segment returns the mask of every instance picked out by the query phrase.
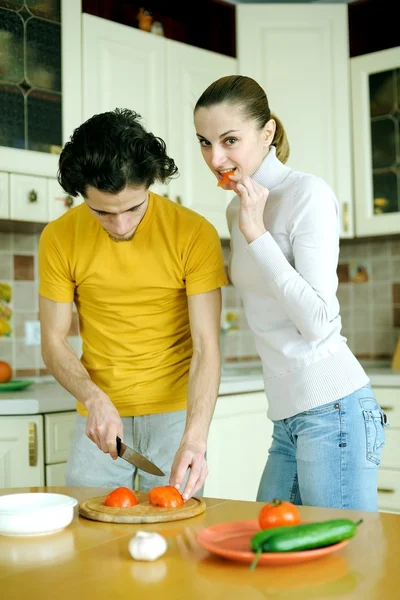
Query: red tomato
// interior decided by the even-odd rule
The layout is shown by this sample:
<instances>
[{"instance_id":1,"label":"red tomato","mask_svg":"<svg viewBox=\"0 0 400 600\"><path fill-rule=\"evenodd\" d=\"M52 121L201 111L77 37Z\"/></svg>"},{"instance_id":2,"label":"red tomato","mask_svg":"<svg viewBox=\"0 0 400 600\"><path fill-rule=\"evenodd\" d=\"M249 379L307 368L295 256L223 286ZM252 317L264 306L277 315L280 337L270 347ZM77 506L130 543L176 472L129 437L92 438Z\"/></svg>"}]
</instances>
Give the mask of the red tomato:
<instances>
[{"instance_id":1,"label":"red tomato","mask_svg":"<svg viewBox=\"0 0 400 600\"><path fill-rule=\"evenodd\" d=\"M151 505L167 508L174 508L182 506L184 503L183 499L179 491L174 487L169 485L167 486L162 486L153 488L149 493L149 501Z\"/></svg>"},{"instance_id":2,"label":"red tomato","mask_svg":"<svg viewBox=\"0 0 400 600\"><path fill-rule=\"evenodd\" d=\"M259 512L258 520L261 529L267 529L273 527L277 527L289 525L296 525L300 523L300 515L296 506L288 501L282 501L278 499L274 499L272 502L265 504Z\"/></svg>"},{"instance_id":3,"label":"red tomato","mask_svg":"<svg viewBox=\"0 0 400 600\"><path fill-rule=\"evenodd\" d=\"M112 491L106 498L104 504L107 506L111 507L126 508L134 506L139 503L137 498L134 492L128 488L124 487L119 487Z\"/></svg>"},{"instance_id":4,"label":"red tomato","mask_svg":"<svg viewBox=\"0 0 400 600\"><path fill-rule=\"evenodd\" d=\"M223 177L220 181L219 179L217 186L219 187L225 184L226 184L230 183L231 179L230 180L229 176L234 174L234 172L235 171L231 170L224 173L223 172Z\"/></svg>"}]
</instances>

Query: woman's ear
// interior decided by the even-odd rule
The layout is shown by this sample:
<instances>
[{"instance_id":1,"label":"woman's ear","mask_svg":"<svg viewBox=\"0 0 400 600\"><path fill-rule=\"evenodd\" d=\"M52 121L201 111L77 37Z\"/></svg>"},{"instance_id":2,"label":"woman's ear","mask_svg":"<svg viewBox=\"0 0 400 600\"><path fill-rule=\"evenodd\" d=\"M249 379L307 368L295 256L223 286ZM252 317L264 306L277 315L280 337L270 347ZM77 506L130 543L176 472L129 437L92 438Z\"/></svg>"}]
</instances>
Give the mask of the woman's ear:
<instances>
[{"instance_id":1,"label":"woman's ear","mask_svg":"<svg viewBox=\"0 0 400 600\"><path fill-rule=\"evenodd\" d=\"M264 126L265 146L270 146L272 143L275 135L276 127L276 123L274 119L270 119Z\"/></svg>"}]
</instances>

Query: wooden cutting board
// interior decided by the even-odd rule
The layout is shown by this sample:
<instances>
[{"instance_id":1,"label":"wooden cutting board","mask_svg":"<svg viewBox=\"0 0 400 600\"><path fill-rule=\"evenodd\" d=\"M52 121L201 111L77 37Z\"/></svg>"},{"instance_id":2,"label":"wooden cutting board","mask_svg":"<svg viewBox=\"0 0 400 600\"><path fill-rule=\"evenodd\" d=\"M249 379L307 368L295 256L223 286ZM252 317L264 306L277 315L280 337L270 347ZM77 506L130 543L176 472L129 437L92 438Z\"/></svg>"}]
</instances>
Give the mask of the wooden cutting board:
<instances>
[{"instance_id":1,"label":"wooden cutting board","mask_svg":"<svg viewBox=\"0 0 400 600\"><path fill-rule=\"evenodd\" d=\"M106 495L86 500L79 504L78 510L80 515L86 518L96 521L118 523L154 523L180 520L190 518L205 512L206 506L205 501L200 498L193 497L184 503L183 507L173 508L167 508L157 507L150 504L148 498L148 493L139 491L135 493L140 503L133 507L125 508L117 508L105 506L104 502L107 496Z\"/></svg>"}]
</instances>

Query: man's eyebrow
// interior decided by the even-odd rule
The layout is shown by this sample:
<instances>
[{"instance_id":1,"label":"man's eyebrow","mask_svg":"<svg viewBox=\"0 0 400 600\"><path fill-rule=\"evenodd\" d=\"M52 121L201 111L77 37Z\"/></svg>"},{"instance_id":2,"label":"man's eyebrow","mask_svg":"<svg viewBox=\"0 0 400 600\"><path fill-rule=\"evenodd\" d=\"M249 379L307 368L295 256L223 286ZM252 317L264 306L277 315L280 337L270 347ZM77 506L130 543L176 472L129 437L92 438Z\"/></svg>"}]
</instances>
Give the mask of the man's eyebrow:
<instances>
[{"instance_id":1,"label":"man's eyebrow","mask_svg":"<svg viewBox=\"0 0 400 600\"><path fill-rule=\"evenodd\" d=\"M93 208L89 205L88 205L90 209L97 213L99 213L109 215L113 215L122 214L120 213L114 213ZM134 209L136 209L138 208L146 202L147 198L144 201L137 205L135 205L129 208L122 212L128 212Z\"/></svg>"},{"instance_id":2,"label":"man's eyebrow","mask_svg":"<svg viewBox=\"0 0 400 600\"><path fill-rule=\"evenodd\" d=\"M235 133L239 130L229 130L221 134L220 135L219 137L222 138L229 134L234 133ZM200 134L196 133L198 134L196 134L198 138L206 139L208 138L206 138Z\"/></svg>"}]
</instances>

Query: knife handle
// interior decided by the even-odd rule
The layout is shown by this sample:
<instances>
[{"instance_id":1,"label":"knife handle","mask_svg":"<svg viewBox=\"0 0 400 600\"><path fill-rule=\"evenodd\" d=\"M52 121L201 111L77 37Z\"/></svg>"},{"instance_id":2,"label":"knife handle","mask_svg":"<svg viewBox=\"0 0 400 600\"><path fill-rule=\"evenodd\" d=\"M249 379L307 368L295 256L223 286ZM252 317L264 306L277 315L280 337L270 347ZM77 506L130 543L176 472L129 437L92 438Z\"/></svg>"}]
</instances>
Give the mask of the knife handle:
<instances>
[{"instance_id":1,"label":"knife handle","mask_svg":"<svg viewBox=\"0 0 400 600\"><path fill-rule=\"evenodd\" d=\"M117 435L116 440L116 444L118 457L120 455L121 447L121 440Z\"/></svg>"}]
</instances>

